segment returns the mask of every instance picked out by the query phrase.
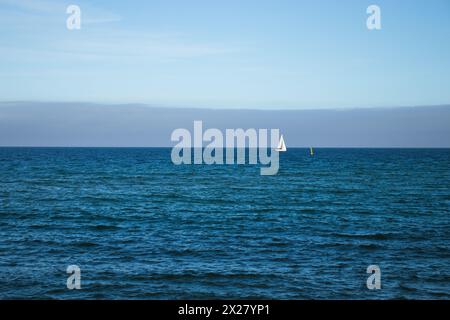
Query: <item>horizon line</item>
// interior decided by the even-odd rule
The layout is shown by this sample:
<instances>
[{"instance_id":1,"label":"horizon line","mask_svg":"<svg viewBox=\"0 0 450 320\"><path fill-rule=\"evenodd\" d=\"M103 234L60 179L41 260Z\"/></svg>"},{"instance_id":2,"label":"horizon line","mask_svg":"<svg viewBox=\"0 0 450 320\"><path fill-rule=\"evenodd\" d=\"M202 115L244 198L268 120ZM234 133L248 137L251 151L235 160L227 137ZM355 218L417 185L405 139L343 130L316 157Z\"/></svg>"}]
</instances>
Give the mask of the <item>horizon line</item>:
<instances>
[{"instance_id":1,"label":"horizon line","mask_svg":"<svg viewBox=\"0 0 450 320\"><path fill-rule=\"evenodd\" d=\"M132 149L172 149L174 146L8 146L0 145L0 148L18 148L16 149L25 148L51 148L60 149L64 148L83 149ZM396 147L374 147L366 146L350 147L342 146L338 147L324 146L319 147L309 146L293 146L286 149L307 149L311 148L318 149L450 149L450 147L436 147L432 146L426 147L404 147L400 146ZM252 148L246 147L244 149L259 149L257 148ZM221 149L232 149L225 147ZM188 149L197 149L195 148L185 148ZM202 149L206 149L206 147L202 147ZM243 148L233 148L236 149L241 149Z\"/></svg>"}]
</instances>

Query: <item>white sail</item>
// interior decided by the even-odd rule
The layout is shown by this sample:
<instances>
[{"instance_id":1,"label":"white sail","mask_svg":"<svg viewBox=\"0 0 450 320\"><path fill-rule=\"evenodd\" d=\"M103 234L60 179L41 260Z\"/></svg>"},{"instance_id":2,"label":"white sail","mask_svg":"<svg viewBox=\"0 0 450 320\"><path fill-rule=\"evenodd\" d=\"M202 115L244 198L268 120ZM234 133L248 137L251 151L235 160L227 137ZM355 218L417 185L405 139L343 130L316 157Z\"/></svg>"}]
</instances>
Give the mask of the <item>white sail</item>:
<instances>
[{"instance_id":1,"label":"white sail","mask_svg":"<svg viewBox=\"0 0 450 320\"><path fill-rule=\"evenodd\" d=\"M283 135L281 135L280 140L278 146L275 150L279 152L285 152L287 150L284 140Z\"/></svg>"}]
</instances>

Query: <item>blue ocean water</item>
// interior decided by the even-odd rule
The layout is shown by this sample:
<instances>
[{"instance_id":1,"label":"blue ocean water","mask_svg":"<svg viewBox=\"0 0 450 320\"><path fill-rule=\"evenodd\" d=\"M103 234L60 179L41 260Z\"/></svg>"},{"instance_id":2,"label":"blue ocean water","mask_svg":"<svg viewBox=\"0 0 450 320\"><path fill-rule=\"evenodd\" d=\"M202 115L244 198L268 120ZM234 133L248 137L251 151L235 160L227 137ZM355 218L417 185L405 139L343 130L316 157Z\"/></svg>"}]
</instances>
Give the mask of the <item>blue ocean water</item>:
<instances>
[{"instance_id":1,"label":"blue ocean water","mask_svg":"<svg viewBox=\"0 0 450 320\"><path fill-rule=\"evenodd\" d=\"M313 158L306 149L291 149L281 155L280 170L277 176L261 176L256 165L173 165L170 158L171 149L157 148L0 148L0 298L112 299L253 298L288 299L386 299L391 298L450 299L450 149L316 149ZM374 264L381 268L381 290L370 290L366 288L367 267ZM68 290L66 286L68 264L81 267L81 290Z\"/></svg>"}]
</instances>

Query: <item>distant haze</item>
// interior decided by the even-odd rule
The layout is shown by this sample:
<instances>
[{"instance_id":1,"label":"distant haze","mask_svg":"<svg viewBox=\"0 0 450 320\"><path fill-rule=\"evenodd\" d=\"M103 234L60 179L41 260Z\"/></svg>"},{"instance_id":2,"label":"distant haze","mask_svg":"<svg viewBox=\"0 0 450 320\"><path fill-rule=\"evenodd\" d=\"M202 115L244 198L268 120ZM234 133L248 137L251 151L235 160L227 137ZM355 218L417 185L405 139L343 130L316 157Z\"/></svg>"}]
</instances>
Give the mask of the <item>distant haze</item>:
<instances>
[{"instance_id":1,"label":"distant haze","mask_svg":"<svg viewBox=\"0 0 450 320\"><path fill-rule=\"evenodd\" d=\"M204 128L218 128L223 130L227 128L279 128L285 139L288 147L450 147L450 106L436 106L335 110L222 110L155 107L143 105L107 105L80 103L5 102L0 104L0 146L65 146L96 147L155 147L172 146L176 143L170 141L171 132L177 128L185 128L193 132L193 120L202 120Z\"/></svg>"}]
</instances>

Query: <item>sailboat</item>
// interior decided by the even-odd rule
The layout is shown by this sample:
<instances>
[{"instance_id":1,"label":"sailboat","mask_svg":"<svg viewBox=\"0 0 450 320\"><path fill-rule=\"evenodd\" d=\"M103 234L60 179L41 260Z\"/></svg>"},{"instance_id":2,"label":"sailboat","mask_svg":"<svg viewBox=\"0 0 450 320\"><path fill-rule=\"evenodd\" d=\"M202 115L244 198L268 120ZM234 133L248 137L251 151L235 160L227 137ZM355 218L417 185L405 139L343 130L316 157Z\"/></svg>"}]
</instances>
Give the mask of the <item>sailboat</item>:
<instances>
[{"instance_id":1,"label":"sailboat","mask_svg":"<svg viewBox=\"0 0 450 320\"><path fill-rule=\"evenodd\" d=\"M281 135L278 146L278 147L274 149L279 152L285 152L287 150L284 140L283 135Z\"/></svg>"},{"instance_id":2,"label":"sailboat","mask_svg":"<svg viewBox=\"0 0 450 320\"><path fill-rule=\"evenodd\" d=\"M310 155L313 156L314 155L314 151L312 147L310 147Z\"/></svg>"}]
</instances>

